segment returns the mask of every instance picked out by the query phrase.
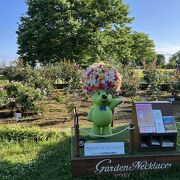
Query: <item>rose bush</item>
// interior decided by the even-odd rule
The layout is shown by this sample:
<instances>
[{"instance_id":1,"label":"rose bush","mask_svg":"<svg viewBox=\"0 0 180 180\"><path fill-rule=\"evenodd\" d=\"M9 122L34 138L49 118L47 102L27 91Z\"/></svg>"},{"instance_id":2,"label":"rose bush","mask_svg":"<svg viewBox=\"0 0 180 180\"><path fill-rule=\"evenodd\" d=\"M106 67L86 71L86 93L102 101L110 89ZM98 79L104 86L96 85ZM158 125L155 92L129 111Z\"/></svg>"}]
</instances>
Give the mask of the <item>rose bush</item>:
<instances>
[{"instance_id":1,"label":"rose bush","mask_svg":"<svg viewBox=\"0 0 180 180\"><path fill-rule=\"evenodd\" d=\"M43 96L41 91L38 90L40 89L35 89L31 87L21 84L23 83L17 82L12 82L10 83L3 88L5 89L7 94L7 98L6 103L8 108L15 110L19 110L23 112L27 112L29 111L33 112L37 112L40 110L40 106L38 105L38 101L42 100Z\"/></svg>"}]
</instances>

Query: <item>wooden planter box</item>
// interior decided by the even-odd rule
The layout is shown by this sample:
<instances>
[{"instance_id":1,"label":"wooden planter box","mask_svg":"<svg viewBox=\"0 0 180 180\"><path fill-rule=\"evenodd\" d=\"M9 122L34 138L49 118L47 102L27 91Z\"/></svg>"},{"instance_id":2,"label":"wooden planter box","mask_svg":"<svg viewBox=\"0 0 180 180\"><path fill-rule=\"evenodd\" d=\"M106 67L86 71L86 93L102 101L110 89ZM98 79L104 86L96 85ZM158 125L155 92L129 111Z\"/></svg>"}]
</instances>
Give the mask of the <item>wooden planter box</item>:
<instances>
[{"instance_id":1,"label":"wooden planter box","mask_svg":"<svg viewBox=\"0 0 180 180\"><path fill-rule=\"evenodd\" d=\"M107 175L111 174L117 177L128 177L132 173L136 172L141 173L154 170L163 170L168 169L180 163L180 152L174 148L168 149L164 149L168 151L162 151L163 148L157 149L161 151L154 152L152 148L150 151L146 151L140 152L139 143L140 139L136 137L140 137L136 121L135 128L133 130L134 125L130 123L129 138L129 146L127 151L125 155L95 156L86 156L80 155L80 139L79 132L78 115L75 108L74 113L74 127L72 128L71 151L71 164L72 176L75 177L85 175ZM133 116L135 117L135 113Z\"/></svg>"},{"instance_id":2,"label":"wooden planter box","mask_svg":"<svg viewBox=\"0 0 180 180\"><path fill-rule=\"evenodd\" d=\"M154 155L148 156L150 155L133 156L133 155L121 157L119 156L94 157L88 158L72 157L71 160L72 176L75 177L83 175L94 175L92 174L101 175L112 174L116 176L127 177L131 174L131 173L136 172L142 173L146 171L157 170L162 170L170 168L174 166L175 165L180 163L180 154L166 154L164 155Z\"/></svg>"}]
</instances>

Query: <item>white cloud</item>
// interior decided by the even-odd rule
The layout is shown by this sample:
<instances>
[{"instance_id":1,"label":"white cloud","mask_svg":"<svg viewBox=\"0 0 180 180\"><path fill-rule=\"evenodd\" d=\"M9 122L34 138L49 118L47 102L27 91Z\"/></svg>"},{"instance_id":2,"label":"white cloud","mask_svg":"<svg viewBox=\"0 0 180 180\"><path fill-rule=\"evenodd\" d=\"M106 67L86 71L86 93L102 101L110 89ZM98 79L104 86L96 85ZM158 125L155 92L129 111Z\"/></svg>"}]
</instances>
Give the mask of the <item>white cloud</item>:
<instances>
[{"instance_id":1,"label":"white cloud","mask_svg":"<svg viewBox=\"0 0 180 180\"><path fill-rule=\"evenodd\" d=\"M180 45L174 45L167 43L157 43L156 46L156 52L160 54L164 54L166 59L167 62L169 58L175 53L180 50Z\"/></svg>"},{"instance_id":2,"label":"white cloud","mask_svg":"<svg viewBox=\"0 0 180 180\"><path fill-rule=\"evenodd\" d=\"M7 55L3 54L0 54L0 64L3 64L8 65L12 62L18 58L18 55L11 54Z\"/></svg>"},{"instance_id":3,"label":"white cloud","mask_svg":"<svg viewBox=\"0 0 180 180\"><path fill-rule=\"evenodd\" d=\"M156 45L156 49L157 53L168 54L166 55L171 55L175 53L180 50L180 45L174 45L166 43L162 43L164 44L158 44Z\"/></svg>"}]
</instances>

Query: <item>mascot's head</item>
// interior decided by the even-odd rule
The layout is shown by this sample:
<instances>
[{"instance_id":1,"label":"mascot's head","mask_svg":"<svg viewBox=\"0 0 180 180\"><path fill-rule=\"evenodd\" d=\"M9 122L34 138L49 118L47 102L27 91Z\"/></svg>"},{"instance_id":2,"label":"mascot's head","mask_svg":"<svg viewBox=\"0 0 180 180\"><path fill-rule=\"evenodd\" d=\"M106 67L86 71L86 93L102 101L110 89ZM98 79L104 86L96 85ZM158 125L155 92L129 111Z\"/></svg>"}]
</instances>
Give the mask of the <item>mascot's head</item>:
<instances>
[{"instance_id":1,"label":"mascot's head","mask_svg":"<svg viewBox=\"0 0 180 180\"><path fill-rule=\"evenodd\" d=\"M97 92L104 93L106 92L111 93L115 92L116 90L120 90L120 89L122 78L121 76L116 69L112 67L112 65L101 63L96 63L87 68L87 69L84 73L82 80L83 86L84 92L85 90L88 94L92 94ZM98 91L101 90L103 91Z\"/></svg>"},{"instance_id":2,"label":"mascot's head","mask_svg":"<svg viewBox=\"0 0 180 180\"><path fill-rule=\"evenodd\" d=\"M102 90L96 90L98 91L94 92L93 97L92 96L93 101L96 105L105 106L109 105L112 99L112 95L101 89Z\"/></svg>"}]
</instances>

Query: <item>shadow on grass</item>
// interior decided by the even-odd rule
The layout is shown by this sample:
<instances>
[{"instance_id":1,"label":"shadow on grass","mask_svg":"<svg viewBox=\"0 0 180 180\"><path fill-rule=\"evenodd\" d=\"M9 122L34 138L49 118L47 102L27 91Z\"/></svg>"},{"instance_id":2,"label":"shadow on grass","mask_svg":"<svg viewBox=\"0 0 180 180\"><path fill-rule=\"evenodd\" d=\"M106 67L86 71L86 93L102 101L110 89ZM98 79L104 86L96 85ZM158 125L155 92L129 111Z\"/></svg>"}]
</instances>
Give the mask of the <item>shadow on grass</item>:
<instances>
[{"instance_id":1,"label":"shadow on grass","mask_svg":"<svg viewBox=\"0 0 180 180\"><path fill-rule=\"evenodd\" d=\"M67 137L63 139L63 140L53 144L49 145L45 145L42 151L39 152L37 156L34 160L27 164L13 164L7 161L0 160L0 178L1 180L5 179L24 180L52 180L61 179L59 180L71 179L70 160L70 139L71 138Z\"/></svg>"},{"instance_id":2,"label":"shadow on grass","mask_svg":"<svg viewBox=\"0 0 180 180\"><path fill-rule=\"evenodd\" d=\"M9 180L11 179L16 180L68 180L72 179L81 180L94 180L119 179L123 179L119 177L117 178L116 178L109 175L103 176L84 176L77 178L72 178L71 175L71 171L70 150L71 148L70 143L70 139L68 136L57 142L56 142L50 145L45 145L34 160L27 164L15 163L17 164L9 163L11 162L1 160L0 163L0 179L2 180L6 179ZM166 170L166 173L162 172L161 173L157 172L150 172L150 174L146 175L143 177L137 174L133 175L126 179L129 179L165 179L179 179L180 175L180 166L178 166L174 168L169 170Z\"/></svg>"}]
</instances>

